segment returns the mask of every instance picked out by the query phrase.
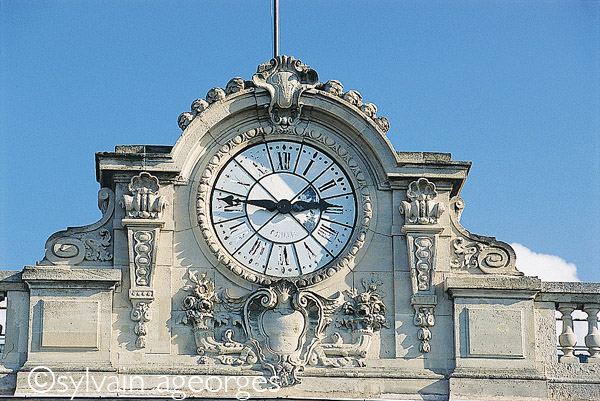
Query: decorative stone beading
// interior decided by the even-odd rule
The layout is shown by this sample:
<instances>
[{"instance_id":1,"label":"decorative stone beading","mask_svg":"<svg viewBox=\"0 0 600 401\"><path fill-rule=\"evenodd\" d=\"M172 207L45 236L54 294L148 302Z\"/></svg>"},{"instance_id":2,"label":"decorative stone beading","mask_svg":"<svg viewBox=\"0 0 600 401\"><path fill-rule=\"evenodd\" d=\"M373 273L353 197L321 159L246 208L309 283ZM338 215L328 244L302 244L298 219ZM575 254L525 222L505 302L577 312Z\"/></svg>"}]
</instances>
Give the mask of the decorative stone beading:
<instances>
[{"instance_id":1,"label":"decorative stone beading","mask_svg":"<svg viewBox=\"0 0 600 401\"><path fill-rule=\"evenodd\" d=\"M289 278L301 288L317 284L343 270L350 268L355 257L364 244L372 216L372 205L369 188L364 175L357 162L346 149L334 140L318 131L297 127L290 129L276 129L271 125L264 127L259 127L239 134L227 142L213 155L202 173L197 193L196 204L197 221L203 237L220 264L237 276L251 283L262 285L271 285L273 277L251 270L239 263L224 250L214 232L214 228L210 220L210 193L219 171L230 158L232 154L246 147L254 138L275 136L279 139L300 139L314 144L325 149L329 154L334 155L349 173L355 186L358 205L357 225L345 251L337 257L336 261L326 268L315 271L296 278Z\"/></svg>"},{"instance_id":2,"label":"decorative stone beading","mask_svg":"<svg viewBox=\"0 0 600 401\"><path fill-rule=\"evenodd\" d=\"M183 304L186 314L181 323L192 327L201 363L219 363L227 365L242 365L254 368L258 366L282 386L291 386L301 382L300 374L307 364L333 367L354 366L364 366L363 360L367 355L371 344L373 333L388 325L385 316L385 306L376 290L377 284L363 282L364 292L353 288L345 293L349 301L343 302L344 296L339 293L330 298L325 298L313 292L301 289L292 281L283 279L238 298L229 296L226 291L221 297L216 294L214 284L203 274L188 270L188 276L193 285L185 286L184 290L191 293L184 298ZM352 331L352 343L344 343L341 333L335 331L331 336L332 342L326 342L326 330L337 314L338 327Z\"/></svg>"},{"instance_id":3,"label":"decorative stone beading","mask_svg":"<svg viewBox=\"0 0 600 401\"><path fill-rule=\"evenodd\" d=\"M45 247L45 258L37 264L40 265L79 265L85 261L94 263L110 262L113 258L113 254L112 250L113 246L111 233L112 229L112 217L114 213L115 199L114 192L108 188L101 188L98 193L98 206L102 214L102 218L97 222L90 225L79 227L71 227L66 230L57 232L48 238Z\"/></svg>"}]
</instances>

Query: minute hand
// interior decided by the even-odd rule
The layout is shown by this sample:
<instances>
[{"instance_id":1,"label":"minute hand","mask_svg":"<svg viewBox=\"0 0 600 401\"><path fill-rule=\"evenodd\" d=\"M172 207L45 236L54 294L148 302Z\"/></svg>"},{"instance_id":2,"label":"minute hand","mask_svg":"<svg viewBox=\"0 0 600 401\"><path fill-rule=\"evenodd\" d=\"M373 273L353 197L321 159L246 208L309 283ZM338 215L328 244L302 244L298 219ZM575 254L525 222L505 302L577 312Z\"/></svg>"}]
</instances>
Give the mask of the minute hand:
<instances>
[{"instance_id":1,"label":"minute hand","mask_svg":"<svg viewBox=\"0 0 600 401\"><path fill-rule=\"evenodd\" d=\"M292 211L298 212L313 209L318 209L321 211L325 211L327 208L337 206L326 201L322 199L318 202L313 202L297 201L291 205Z\"/></svg>"},{"instance_id":2,"label":"minute hand","mask_svg":"<svg viewBox=\"0 0 600 401\"><path fill-rule=\"evenodd\" d=\"M277 203L273 201L269 200L244 200L235 198L231 195L223 198L218 198L231 206L236 205L240 203L245 203L251 205L257 206L268 210L269 211L273 211L277 210Z\"/></svg>"}]
</instances>

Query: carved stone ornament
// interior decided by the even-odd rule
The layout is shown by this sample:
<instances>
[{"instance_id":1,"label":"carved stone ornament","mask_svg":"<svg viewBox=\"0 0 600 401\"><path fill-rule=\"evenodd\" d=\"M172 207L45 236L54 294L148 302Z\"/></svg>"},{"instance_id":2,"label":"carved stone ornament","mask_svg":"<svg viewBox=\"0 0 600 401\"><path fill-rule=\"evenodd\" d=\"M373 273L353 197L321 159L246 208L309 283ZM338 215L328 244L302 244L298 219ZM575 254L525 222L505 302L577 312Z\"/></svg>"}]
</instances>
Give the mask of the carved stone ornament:
<instances>
[{"instance_id":1,"label":"carved stone ornament","mask_svg":"<svg viewBox=\"0 0 600 401\"><path fill-rule=\"evenodd\" d=\"M436 248L438 241L438 233L415 232L407 233L407 242L411 272L411 277L413 294L411 298L411 303L415 309L414 323L419 329L417 333L417 337L421 342L420 351L427 354L431 349L430 342L432 335L430 328L434 326L435 321L434 316L435 307L437 304L437 299L433 282L436 264ZM411 226L417 228L426 226Z\"/></svg>"},{"instance_id":2,"label":"carved stone ornament","mask_svg":"<svg viewBox=\"0 0 600 401\"><path fill-rule=\"evenodd\" d=\"M451 264L452 269L458 272L462 271L466 272L478 269L483 273L492 274L517 275L524 275L515 268L516 255L511 246L503 242L498 241L493 237L488 237L472 234L461 225L459 221L461 213L465 205L463 200L459 197L455 197L450 200L451 211L450 216L453 232L453 238L451 241L451 251L452 253Z\"/></svg>"},{"instance_id":3,"label":"carved stone ornament","mask_svg":"<svg viewBox=\"0 0 600 401\"><path fill-rule=\"evenodd\" d=\"M413 320L414 325L418 327L417 337L421 342L419 348L421 353L429 353L431 350L430 342L432 335L430 328L434 326L435 322L434 309L435 305L414 305L415 312Z\"/></svg>"},{"instance_id":4,"label":"carved stone ornament","mask_svg":"<svg viewBox=\"0 0 600 401\"><path fill-rule=\"evenodd\" d=\"M126 218L157 219L167 203L159 194L159 182L157 178L146 172L142 172L132 178L128 187L132 195L124 194L120 204L126 209Z\"/></svg>"},{"instance_id":5,"label":"carved stone ornament","mask_svg":"<svg viewBox=\"0 0 600 401\"><path fill-rule=\"evenodd\" d=\"M252 78L253 83L259 88L266 89L269 93L271 98L268 110L272 123L286 127L297 123L299 119L302 107L300 100L301 94L306 90L315 87L318 81L318 76L317 72L293 57L284 55L273 58L270 62L259 65L257 72Z\"/></svg>"},{"instance_id":6,"label":"carved stone ornament","mask_svg":"<svg viewBox=\"0 0 600 401\"><path fill-rule=\"evenodd\" d=\"M246 81L239 77L232 78L227 84L225 89L214 87L207 94L206 99L197 99L192 103L190 111L181 113L178 118L178 125L184 131L197 116L201 115L210 105L224 100L231 96L241 92L254 90L255 86L267 90L270 95L269 115L274 124L286 127L297 123L301 112L302 105L300 101L300 95L307 89L314 88L330 94L356 107L366 120L372 121L379 130L384 134L390 129L390 122L384 117L376 116L377 108L373 103L362 103L363 97L358 91L352 90L344 93L342 83L337 80L330 80L325 83L318 83L318 75L316 71L290 56L279 56L266 63L261 64L253 77L253 81Z\"/></svg>"},{"instance_id":7,"label":"carved stone ornament","mask_svg":"<svg viewBox=\"0 0 600 401\"><path fill-rule=\"evenodd\" d=\"M416 181L411 182L407 191L407 197L411 202L403 201L399 211L405 215L405 224L436 224L444 211L444 205L433 201L437 195L435 184L425 178L421 178Z\"/></svg>"},{"instance_id":8,"label":"carved stone ornament","mask_svg":"<svg viewBox=\"0 0 600 401\"><path fill-rule=\"evenodd\" d=\"M147 323L151 321L152 315L151 305L154 299L154 282L153 277L155 273L158 244L161 228L165 222L159 219L167 201L159 195L159 179L146 172L142 172L132 178L128 187L132 195L124 194L120 203L125 209L125 216L122 220L122 224L127 230L129 253L129 273L131 286L129 292L129 298L132 305L131 320L136 323L133 330L137 337L135 347L142 348L146 347L146 336L148 332Z\"/></svg>"},{"instance_id":9,"label":"carved stone ornament","mask_svg":"<svg viewBox=\"0 0 600 401\"><path fill-rule=\"evenodd\" d=\"M201 363L219 363L227 365L249 365L254 369L260 369L273 377L282 386L290 386L301 382L300 375L306 365L338 367L345 366L361 366L370 346L373 333L388 325L385 316L385 306L376 290L376 284L364 284L364 293L352 288L348 293L349 301L343 303L343 295L338 293L331 298L325 298L313 292L300 289L290 280L282 280L238 298L231 297L226 292L221 296L216 295L214 284L204 276L189 270L189 279L194 284L183 288L191 294L183 299L183 306L187 313L181 322L192 327ZM340 328L352 330L353 343L344 343L340 332L333 333L331 342L325 342L327 329L335 315L344 315L338 320Z\"/></svg>"},{"instance_id":10,"label":"carved stone ornament","mask_svg":"<svg viewBox=\"0 0 600 401\"><path fill-rule=\"evenodd\" d=\"M108 188L102 188L98 193L98 206L102 214L102 218L97 222L88 226L76 227L71 227L66 230L57 232L48 238L45 247L45 258L37 264L40 265L78 265L85 261L97 263L102 262L109 262L113 260L112 245L112 238L111 233L112 229L111 220L114 212L115 198L113 191Z\"/></svg>"},{"instance_id":11,"label":"carved stone ornament","mask_svg":"<svg viewBox=\"0 0 600 401\"><path fill-rule=\"evenodd\" d=\"M131 313L131 320L135 322L134 332L137 336L136 343L136 348L145 348L146 344L146 336L148 333L147 323L152 320L152 311L150 307L152 301L143 299L132 300L133 307Z\"/></svg>"},{"instance_id":12,"label":"carved stone ornament","mask_svg":"<svg viewBox=\"0 0 600 401\"><path fill-rule=\"evenodd\" d=\"M357 225L345 251L340 254L329 266L301 276L289 279L295 282L298 287L302 288L316 284L332 276L343 269L351 267L353 260L365 241L372 215L372 204L366 180L356 161L347 150L334 140L318 131L297 127L290 129L276 129L271 126L257 128L241 133L221 146L208 163L201 176L196 199L196 215L200 230L206 242L220 264L236 275L252 283L267 285L273 283L273 277L249 269L236 261L220 244L210 220L210 196L212 187L220 169L236 152L246 147L250 142L255 143L257 138L265 138L271 135L275 135L279 138L300 139L325 149L329 155L335 156L349 174L350 178L354 181L358 203Z\"/></svg>"}]
</instances>

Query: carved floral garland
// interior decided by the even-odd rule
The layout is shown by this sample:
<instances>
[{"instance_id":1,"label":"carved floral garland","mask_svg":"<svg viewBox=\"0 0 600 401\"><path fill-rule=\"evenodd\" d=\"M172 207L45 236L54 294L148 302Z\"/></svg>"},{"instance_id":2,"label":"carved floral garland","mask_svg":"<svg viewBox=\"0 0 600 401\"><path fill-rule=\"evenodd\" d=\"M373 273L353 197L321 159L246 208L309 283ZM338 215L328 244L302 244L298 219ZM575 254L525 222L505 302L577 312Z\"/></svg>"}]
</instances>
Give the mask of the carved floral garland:
<instances>
[{"instance_id":1,"label":"carved floral garland","mask_svg":"<svg viewBox=\"0 0 600 401\"><path fill-rule=\"evenodd\" d=\"M359 216L353 237L349 243L346 252L337 257L337 261L327 267L297 278L290 278L301 288L316 284L332 276L339 271L349 266L364 243L372 215L372 204L366 180L355 159L350 156L349 152L334 140L318 131L296 127L288 130L274 129L271 125L250 130L237 135L222 146L210 160L201 177L197 193L196 212L200 230L209 247L220 263L236 275L250 282L265 285L270 285L273 279L269 276L255 272L241 265L222 248L218 241L210 220L210 193L218 172L225 162L234 154L246 146L251 140L270 135L282 135L297 136L327 148L328 152L334 154L345 163L346 169L351 172L357 184L357 197L362 208L359 208Z\"/></svg>"}]
</instances>

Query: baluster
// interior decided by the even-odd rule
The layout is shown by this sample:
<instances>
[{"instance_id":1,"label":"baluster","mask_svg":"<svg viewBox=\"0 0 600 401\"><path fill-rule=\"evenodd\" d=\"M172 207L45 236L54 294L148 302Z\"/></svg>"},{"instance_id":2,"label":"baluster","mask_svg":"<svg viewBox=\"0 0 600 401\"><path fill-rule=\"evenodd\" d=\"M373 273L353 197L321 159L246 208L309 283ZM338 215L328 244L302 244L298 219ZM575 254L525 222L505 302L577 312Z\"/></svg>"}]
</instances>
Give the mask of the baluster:
<instances>
[{"instance_id":1,"label":"baluster","mask_svg":"<svg viewBox=\"0 0 600 401\"><path fill-rule=\"evenodd\" d=\"M588 316L587 318L588 324L588 332L585 338L585 343L588 348L588 351L590 355L588 359L588 363L600 363L600 332L598 329L598 314L600 311L600 304L584 304L584 312L586 312Z\"/></svg>"},{"instance_id":2,"label":"baluster","mask_svg":"<svg viewBox=\"0 0 600 401\"><path fill-rule=\"evenodd\" d=\"M562 323L562 332L559 337L559 343L563 352L563 356L561 357L560 362L564 363L577 362L580 360L573 354L574 348L577 342L577 338L573 330L573 322L571 313L576 309L576 304L568 303L560 303L558 309L562 315L561 317Z\"/></svg>"}]
</instances>

